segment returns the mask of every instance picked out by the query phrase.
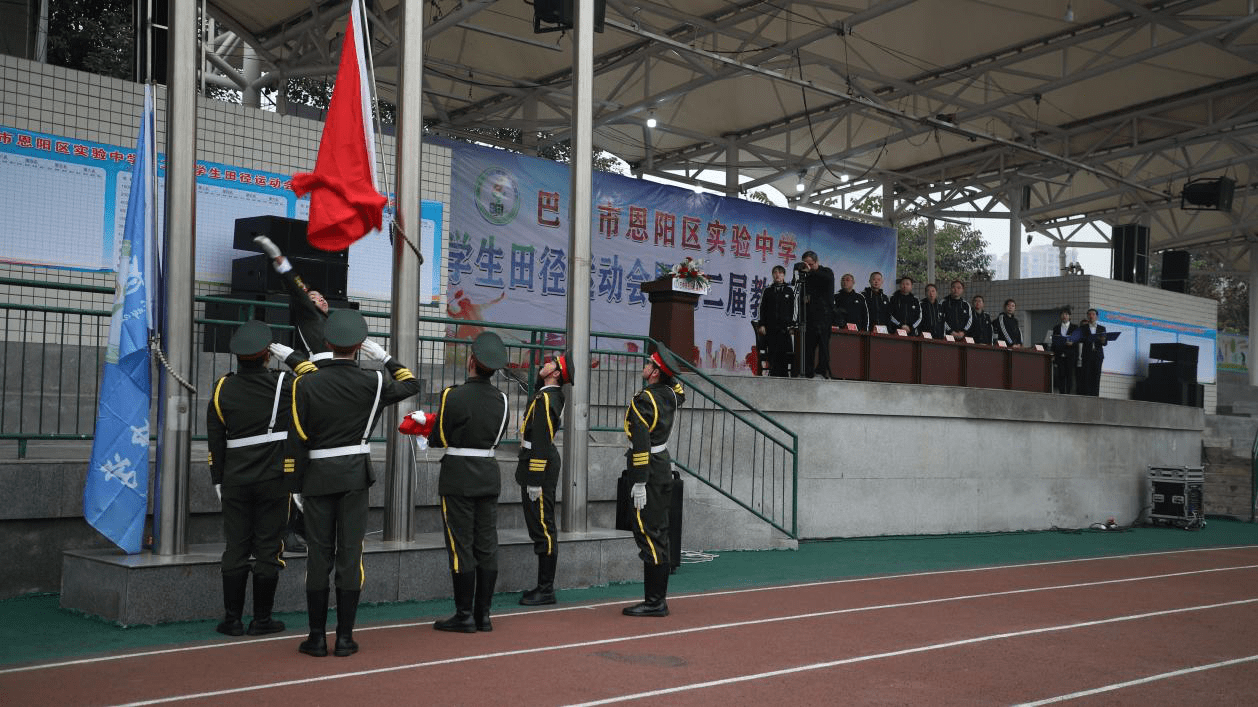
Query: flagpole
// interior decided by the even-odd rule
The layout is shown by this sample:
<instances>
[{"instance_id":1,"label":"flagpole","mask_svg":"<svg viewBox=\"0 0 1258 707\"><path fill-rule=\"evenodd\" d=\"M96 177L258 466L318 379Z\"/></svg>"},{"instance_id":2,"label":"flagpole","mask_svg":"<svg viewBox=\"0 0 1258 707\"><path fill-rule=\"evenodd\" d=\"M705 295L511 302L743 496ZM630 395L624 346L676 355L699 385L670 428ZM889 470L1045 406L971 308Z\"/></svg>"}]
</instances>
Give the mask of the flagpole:
<instances>
[{"instance_id":1,"label":"flagpole","mask_svg":"<svg viewBox=\"0 0 1258 707\"><path fill-rule=\"evenodd\" d=\"M399 37L402 44L397 95L398 119L396 138L396 201L394 223L399 235L393 239L393 266L391 328L391 347L394 356L406 365L418 366L418 329L419 271L423 259L408 248L411 235L418 239L421 201L422 65L423 5L413 0L402 0ZM384 540L409 541L414 538L413 513L414 463L412 447L401 435L391 432L386 453L387 484L385 494ZM386 430L396 430L400 410L396 405L388 409Z\"/></svg>"},{"instance_id":2,"label":"flagpole","mask_svg":"<svg viewBox=\"0 0 1258 707\"><path fill-rule=\"evenodd\" d=\"M192 2L173 2L170 6L170 43L168 67L166 151L166 242L165 317L166 335L163 341L169 368L163 372L159 406L159 415L162 433L154 521L156 555L183 554L187 548L188 491L191 454L191 429L193 394L174 377L181 374L186 378L192 371L195 257L195 233L196 53L196 4Z\"/></svg>"}]
</instances>

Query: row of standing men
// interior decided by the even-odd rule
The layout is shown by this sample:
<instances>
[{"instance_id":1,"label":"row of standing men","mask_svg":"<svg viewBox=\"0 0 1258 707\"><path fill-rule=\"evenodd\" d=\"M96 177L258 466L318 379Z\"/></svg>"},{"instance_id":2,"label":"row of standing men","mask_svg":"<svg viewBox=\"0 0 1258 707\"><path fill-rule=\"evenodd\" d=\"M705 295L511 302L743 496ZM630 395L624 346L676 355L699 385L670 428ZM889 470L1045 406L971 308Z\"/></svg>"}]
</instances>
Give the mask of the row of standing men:
<instances>
[{"instance_id":1,"label":"row of standing men","mask_svg":"<svg viewBox=\"0 0 1258 707\"><path fill-rule=\"evenodd\" d=\"M233 335L230 346L238 361L238 372L217 379L207 412L211 478L222 502L226 545L221 562L225 617L216 630L229 635L276 633L286 627L271 616L279 572L283 567L283 533L291 502L303 507L308 551L305 585L310 633L298 651L315 656L327 656L326 625L331 586L336 588L337 628L333 655L348 656L359 650L352 633L365 576L362 557L368 508L368 490L375 480L367 437L384 409L418 393L421 385L412 372L368 338L365 319L356 310L329 310L325 298L307 288L274 244L260 236L259 242L294 295L291 312L301 351L271 341L270 328L258 321L247 322ZM489 612L497 575L497 503L501 488L495 450L509 424L507 398L489 379L507 363L506 349L498 335L486 332L476 338L467 361L467 382L444 389L436 412L406 415L400 431L425 437L428 445L444 449L438 486L456 609L453 617L433 623L437 630L470 633L493 630ZM667 616L668 514L672 485L671 461L666 447L675 411L685 399L674 358L656 352L643 367L644 387L627 406L625 428L630 447L626 454L636 523L634 533L644 567L644 601L623 611L630 616ZM560 462L554 439L563 411L562 383L572 383L571 357L562 354L543 364L537 389L524 415L517 475L526 522L538 560L538 584L520 599L526 605L553 603L557 551L554 501ZM254 579L254 614L246 631L242 619L248 575ZM284 361L295 377L267 367L272 355ZM380 371L358 367L358 354L380 363Z\"/></svg>"}]
</instances>

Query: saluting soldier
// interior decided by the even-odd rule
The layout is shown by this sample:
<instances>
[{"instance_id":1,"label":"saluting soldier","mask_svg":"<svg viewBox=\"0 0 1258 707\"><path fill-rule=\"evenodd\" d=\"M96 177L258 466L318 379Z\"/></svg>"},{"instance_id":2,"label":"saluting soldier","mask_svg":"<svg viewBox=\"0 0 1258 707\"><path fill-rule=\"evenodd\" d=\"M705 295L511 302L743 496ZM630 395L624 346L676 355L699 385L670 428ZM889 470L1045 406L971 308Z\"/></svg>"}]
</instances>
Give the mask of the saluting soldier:
<instances>
[{"instance_id":1,"label":"saluting soldier","mask_svg":"<svg viewBox=\"0 0 1258 707\"><path fill-rule=\"evenodd\" d=\"M635 511L632 530L644 568L644 602L623 609L623 615L664 617L669 614L666 599L668 581L671 570L669 547L669 514L673 489L672 463L667 445L677 410L685 399L684 388L674 380L678 369L669 354L656 350L644 364L642 375L645 386L630 402L626 411L624 428L629 440L627 473L632 484L632 500Z\"/></svg>"},{"instance_id":2,"label":"saluting soldier","mask_svg":"<svg viewBox=\"0 0 1258 707\"><path fill-rule=\"evenodd\" d=\"M524 415L521 431L521 445L515 478L521 489L521 500L525 521L538 561L537 586L523 593L519 604L528 606L555 604L554 581L557 563L557 526L554 513L555 499L561 467L560 454L554 443L554 437L562 422L562 415L565 401L561 386L573 383L570 354L565 353L556 356L545 363L539 373L542 384L535 393Z\"/></svg>"},{"instance_id":3,"label":"saluting soldier","mask_svg":"<svg viewBox=\"0 0 1258 707\"><path fill-rule=\"evenodd\" d=\"M326 624L329 595L329 572L335 569L337 622L334 656L349 656L359 649L352 635L360 593L365 580L362 557L368 506L368 488L375 482L368 437L383 408L415 395L421 385L409 369L392 359L380 345L367 339L367 325L362 315L353 309L335 310L328 318L323 336L334 356L315 372L298 377L292 384L292 413L300 491L304 498L306 535L309 547L306 586L310 635L298 648L303 653L319 657L327 655ZM365 358L382 362L383 371L361 369L354 358L360 348Z\"/></svg>"},{"instance_id":4,"label":"saluting soldier","mask_svg":"<svg viewBox=\"0 0 1258 707\"><path fill-rule=\"evenodd\" d=\"M474 341L466 364L468 377L465 383L448 387L442 392L433 430L428 437L430 446L446 450L441 462L438 484L456 611L451 617L433 623L436 630L469 633L492 630L490 610L498 569L497 505L502 483L494 451L506 430L508 410L507 397L490 380L494 372L507 365L507 352L501 338L493 332L482 332Z\"/></svg>"},{"instance_id":5,"label":"saluting soldier","mask_svg":"<svg viewBox=\"0 0 1258 707\"><path fill-rule=\"evenodd\" d=\"M236 637L245 634L242 615L252 555L254 612L246 633L252 636L284 631L285 625L271 616L280 571L283 567L283 534L289 510L289 473L293 469L284 462L284 441L288 435L290 394L286 374L267 368L272 334L267 324L250 320L239 327L230 339L230 351L237 356L238 372L225 374L215 382L206 415L210 474L222 506L222 516L226 545L221 560L225 617L215 630ZM314 366L288 348L288 363L300 373L314 370Z\"/></svg>"}]
</instances>

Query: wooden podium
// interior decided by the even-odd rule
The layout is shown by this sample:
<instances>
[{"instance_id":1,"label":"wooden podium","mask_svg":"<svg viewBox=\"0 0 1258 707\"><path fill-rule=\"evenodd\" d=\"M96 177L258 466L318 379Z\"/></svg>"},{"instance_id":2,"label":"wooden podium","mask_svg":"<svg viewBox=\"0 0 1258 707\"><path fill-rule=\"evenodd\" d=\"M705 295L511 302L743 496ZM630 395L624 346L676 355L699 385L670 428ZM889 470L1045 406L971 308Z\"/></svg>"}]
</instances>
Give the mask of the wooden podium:
<instances>
[{"instance_id":1,"label":"wooden podium","mask_svg":"<svg viewBox=\"0 0 1258 707\"><path fill-rule=\"evenodd\" d=\"M675 290L671 277L664 277L651 281L640 284L641 291L647 294L651 306L649 336L664 345L675 354L693 365L694 339L694 312L700 297L697 293Z\"/></svg>"}]
</instances>

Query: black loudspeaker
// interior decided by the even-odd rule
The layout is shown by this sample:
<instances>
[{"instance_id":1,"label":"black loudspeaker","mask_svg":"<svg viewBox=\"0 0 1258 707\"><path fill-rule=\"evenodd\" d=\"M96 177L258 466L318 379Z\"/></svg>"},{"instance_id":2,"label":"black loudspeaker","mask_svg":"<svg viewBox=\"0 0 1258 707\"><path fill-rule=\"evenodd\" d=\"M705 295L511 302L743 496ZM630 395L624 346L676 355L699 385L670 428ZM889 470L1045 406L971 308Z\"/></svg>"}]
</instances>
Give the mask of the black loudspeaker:
<instances>
[{"instance_id":1,"label":"black loudspeaker","mask_svg":"<svg viewBox=\"0 0 1258 707\"><path fill-rule=\"evenodd\" d=\"M533 24L535 33L542 33L567 30L575 27L575 20L576 0L534 0L534 17ZM605 14L605 0L595 0L594 7L594 31L600 33L604 32Z\"/></svg>"},{"instance_id":2,"label":"black loudspeaker","mask_svg":"<svg viewBox=\"0 0 1258 707\"><path fill-rule=\"evenodd\" d=\"M310 289L318 291L328 300L344 300L347 296L348 261L329 261L304 257L286 256L298 274ZM270 294L280 294L285 292L280 276L273 268L269 259L265 254L233 259L231 288L233 292L244 292Z\"/></svg>"},{"instance_id":3,"label":"black loudspeaker","mask_svg":"<svg viewBox=\"0 0 1258 707\"><path fill-rule=\"evenodd\" d=\"M1190 261L1191 257L1189 251L1165 251L1162 255L1161 289L1182 293L1186 292L1190 268Z\"/></svg>"},{"instance_id":4,"label":"black loudspeaker","mask_svg":"<svg viewBox=\"0 0 1258 707\"><path fill-rule=\"evenodd\" d=\"M303 257L333 261L347 261L348 250L330 252L317 249L310 245L307 239L307 221L267 215L254 217L236 219L233 237L233 247L238 250L262 253L261 249L252 239L258 235L264 235L271 239L285 256Z\"/></svg>"},{"instance_id":5,"label":"black loudspeaker","mask_svg":"<svg viewBox=\"0 0 1258 707\"><path fill-rule=\"evenodd\" d=\"M1114 280L1139 284L1147 284L1148 280L1149 228L1137 224L1113 225L1111 237L1113 268L1112 276Z\"/></svg>"},{"instance_id":6,"label":"black loudspeaker","mask_svg":"<svg viewBox=\"0 0 1258 707\"><path fill-rule=\"evenodd\" d=\"M1149 346L1149 358L1162 361L1172 361L1190 363L1195 371L1197 365L1199 348L1193 345L1177 343L1154 343Z\"/></svg>"},{"instance_id":7,"label":"black loudspeaker","mask_svg":"<svg viewBox=\"0 0 1258 707\"><path fill-rule=\"evenodd\" d=\"M1214 210L1230 212L1233 200L1235 183L1232 179L1225 177L1193 180L1186 184L1181 195L1181 209L1188 210Z\"/></svg>"}]
</instances>

